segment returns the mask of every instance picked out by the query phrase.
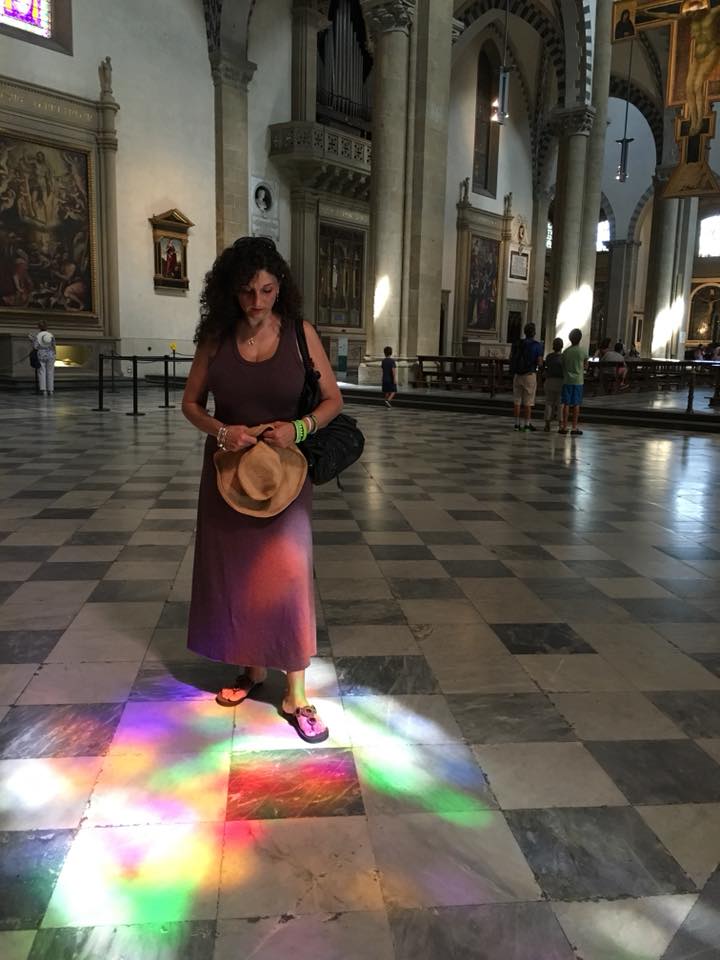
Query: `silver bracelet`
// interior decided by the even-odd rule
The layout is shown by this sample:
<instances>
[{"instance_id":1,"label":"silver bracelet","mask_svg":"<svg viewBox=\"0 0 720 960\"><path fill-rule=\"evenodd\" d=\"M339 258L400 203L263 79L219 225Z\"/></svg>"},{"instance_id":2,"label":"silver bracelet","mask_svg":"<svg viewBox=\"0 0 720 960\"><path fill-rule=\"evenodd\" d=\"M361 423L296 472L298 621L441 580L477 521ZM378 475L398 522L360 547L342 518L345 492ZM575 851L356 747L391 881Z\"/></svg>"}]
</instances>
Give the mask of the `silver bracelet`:
<instances>
[{"instance_id":1,"label":"silver bracelet","mask_svg":"<svg viewBox=\"0 0 720 960\"><path fill-rule=\"evenodd\" d=\"M216 437L218 448L223 451L226 451L225 443L228 427L222 424L219 429Z\"/></svg>"}]
</instances>

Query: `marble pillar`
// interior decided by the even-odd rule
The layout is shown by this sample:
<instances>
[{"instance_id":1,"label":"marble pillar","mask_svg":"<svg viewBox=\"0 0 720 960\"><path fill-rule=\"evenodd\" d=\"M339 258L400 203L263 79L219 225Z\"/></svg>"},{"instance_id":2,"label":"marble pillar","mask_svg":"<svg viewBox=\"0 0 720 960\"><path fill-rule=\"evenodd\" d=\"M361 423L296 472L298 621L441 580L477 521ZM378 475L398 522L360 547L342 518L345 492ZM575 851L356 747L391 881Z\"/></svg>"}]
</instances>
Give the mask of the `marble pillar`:
<instances>
[{"instance_id":1,"label":"marble pillar","mask_svg":"<svg viewBox=\"0 0 720 960\"><path fill-rule=\"evenodd\" d=\"M317 53L318 33L329 27L327 0L293 0L292 17L292 95L291 100L292 120L315 122L317 101Z\"/></svg>"},{"instance_id":2,"label":"marble pillar","mask_svg":"<svg viewBox=\"0 0 720 960\"><path fill-rule=\"evenodd\" d=\"M317 284L318 262L318 205L319 197L316 192L302 187L296 187L291 190L291 255L290 260L295 280L301 292L303 300L303 315L310 323L317 324Z\"/></svg>"},{"instance_id":3,"label":"marble pillar","mask_svg":"<svg viewBox=\"0 0 720 960\"><path fill-rule=\"evenodd\" d=\"M552 122L559 135L557 174L554 206L551 297L553 328L547 331L548 341L558 335L567 341L570 329L579 327L588 341L592 288L581 287L579 274L587 141L595 113L591 107L581 106L573 108L564 108L554 111Z\"/></svg>"},{"instance_id":4,"label":"marble pillar","mask_svg":"<svg viewBox=\"0 0 720 960\"><path fill-rule=\"evenodd\" d=\"M373 161L371 183L370 290L373 320L368 339L368 353L375 356L388 344L398 347L400 340L400 320L402 309L403 248L406 163L409 36L415 10L415 0L361 0L361 5L373 42Z\"/></svg>"},{"instance_id":5,"label":"marble pillar","mask_svg":"<svg viewBox=\"0 0 720 960\"><path fill-rule=\"evenodd\" d=\"M210 56L215 97L215 160L216 182L216 244L218 253L240 236L247 235L249 230L248 109L247 88L256 68L255 64L246 59L225 54L218 50Z\"/></svg>"},{"instance_id":6,"label":"marble pillar","mask_svg":"<svg viewBox=\"0 0 720 960\"><path fill-rule=\"evenodd\" d=\"M439 348L439 332L442 290L442 275L448 124L453 26L453 0L418 0L414 31L416 43L412 81L414 96L411 106L412 135L407 145L412 165L408 194L410 201L410 232L404 239L409 254L408 273L408 297L402 313L408 317L403 324L401 348L405 356L436 353Z\"/></svg>"},{"instance_id":7,"label":"marble pillar","mask_svg":"<svg viewBox=\"0 0 720 960\"><path fill-rule=\"evenodd\" d=\"M638 241L623 239L611 241L608 245L610 254L608 289L607 335L615 341L620 340L629 348L632 328L632 314L637 268L638 252L641 245Z\"/></svg>"},{"instance_id":8,"label":"marble pillar","mask_svg":"<svg viewBox=\"0 0 720 960\"><path fill-rule=\"evenodd\" d=\"M654 178L654 193L648 267L641 347L642 356L664 358L671 339L671 331L675 324L674 313L677 309L673 299L675 255L678 211L678 200L673 198L663 199L662 192L665 180L659 171Z\"/></svg>"},{"instance_id":9,"label":"marble pillar","mask_svg":"<svg viewBox=\"0 0 720 960\"><path fill-rule=\"evenodd\" d=\"M611 60L611 28L613 0L596 0L594 36L594 47L592 61L592 103L595 110L595 116L587 140L587 151L580 250L579 283L593 290L596 266L596 249L597 227L601 203L601 193L607 125Z\"/></svg>"},{"instance_id":10,"label":"marble pillar","mask_svg":"<svg viewBox=\"0 0 720 960\"><path fill-rule=\"evenodd\" d=\"M97 138L99 158L101 169L99 200L101 204L104 228L99 234L102 245L102 269L103 301L105 317L105 333L111 337L120 337L119 280L117 245L118 229L117 214L116 162L118 145L116 129L116 117L119 107L112 94L110 57L107 57L100 68L101 90L99 115L100 129Z\"/></svg>"},{"instance_id":11,"label":"marble pillar","mask_svg":"<svg viewBox=\"0 0 720 960\"><path fill-rule=\"evenodd\" d=\"M544 296L545 292L545 275L547 255L547 228L549 213L549 208L552 197L551 191L547 189L537 188L534 192L533 216L531 234L532 241L531 274L529 287L528 320L534 322L538 331L542 330Z\"/></svg>"},{"instance_id":12,"label":"marble pillar","mask_svg":"<svg viewBox=\"0 0 720 960\"><path fill-rule=\"evenodd\" d=\"M690 300L697 236L699 198L683 198L678 201L678 212L677 229L673 300L682 304L682 323L672 338L669 355L677 359L683 359L690 314Z\"/></svg>"}]
</instances>

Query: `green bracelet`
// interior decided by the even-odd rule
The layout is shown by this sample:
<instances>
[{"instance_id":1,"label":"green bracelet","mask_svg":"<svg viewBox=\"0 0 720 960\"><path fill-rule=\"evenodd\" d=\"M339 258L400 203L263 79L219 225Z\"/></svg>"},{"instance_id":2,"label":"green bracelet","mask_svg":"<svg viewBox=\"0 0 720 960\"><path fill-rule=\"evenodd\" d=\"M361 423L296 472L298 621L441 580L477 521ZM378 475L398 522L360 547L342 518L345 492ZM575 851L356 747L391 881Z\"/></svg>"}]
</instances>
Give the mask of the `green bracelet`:
<instances>
[{"instance_id":1,"label":"green bracelet","mask_svg":"<svg viewBox=\"0 0 720 960\"><path fill-rule=\"evenodd\" d=\"M295 431L295 443L298 444L304 441L308 434L307 427L303 420L296 420L292 421Z\"/></svg>"}]
</instances>

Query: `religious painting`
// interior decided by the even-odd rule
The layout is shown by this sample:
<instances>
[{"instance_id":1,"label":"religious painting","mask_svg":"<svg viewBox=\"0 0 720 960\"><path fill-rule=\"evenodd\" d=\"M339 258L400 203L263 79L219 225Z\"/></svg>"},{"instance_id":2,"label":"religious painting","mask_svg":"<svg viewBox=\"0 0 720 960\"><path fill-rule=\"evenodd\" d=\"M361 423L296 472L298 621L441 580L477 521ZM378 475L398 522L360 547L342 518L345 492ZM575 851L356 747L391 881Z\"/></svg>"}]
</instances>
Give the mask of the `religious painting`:
<instances>
[{"instance_id":1,"label":"religious painting","mask_svg":"<svg viewBox=\"0 0 720 960\"><path fill-rule=\"evenodd\" d=\"M327 222L321 221L319 231L318 324L346 328L358 328L362 326L364 274L365 232Z\"/></svg>"},{"instance_id":2,"label":"religious painting","mask_svg":"<svg viewBox=\"0 0 720 960\"><path fill-rule=\"evenodd\" d=\"M720 285L706 285L697 289L692 295L689 325L687 340L710 344L718 341L720 337Z\"/></svg>"},{"instance_id":3,"label":"religious painting","mask_svg":"<svg viewBox=\"0 0 720 960\"><path fill-rule=\"evenodd\" d=\"M498 240L471 234L466 327L467 331L493 331L496 327L497 288L500 245Z\"/></svg>"},{"instance_id":4,"label":"religious painting","mask_svg":"<svg viewBox=\"0 0 720 960\"><path fill-rule=\"evenodd\" d=\"M52 0L0 0L0 25L12 27L46 38L52 37Z\"/></svg>"},{"instance_id":5,"label":"religious painting","mask_svg":"<svg viewBox=\"0 0 720 960\"><path fill-rule=\"evenodd\" d=\"M1 133L0 138L0 315L20 312L32 314L91 314L95 312L95 275L92 165L88 153L45 142Z\"/></svg>"},{"instance_id":6,"label":"religious painting","mask_svg":"<svg viewBox=\"0 0 720 960\"><path fill-rule=\"evenodd\" d=\"M636 34L636 4L635 0L629 0L626 2L619 0L619 2L615 2L613 6L612 37L612 41L615 42L634 38Z\"/></svg>"},{"instance_id":7,"label":"religious painting","mask_svg":"<svg viewBox=\"0 0 720 960\"><path fill-rule=\"evenodd\" d=\"M720 99L720 4L705 12L683 17L673 24L673 44L675 56L670 58L669 71L667 105L672 106L687 104L691 122L696 128L703 116L709 109L706 101Z\"/></svg>"},{"instance_id":8,"label":"religious painting","mask_svg":"<svg viewBox=\"0 0 720 960\"><path fill-rule=\"evenodd\" d=\"M195 225L178 210L174 208L149 219L153 229L154 259L154 287L187 290L189 286L187 271L187 249L189 228Z\"/></svg>"}]
</instances>

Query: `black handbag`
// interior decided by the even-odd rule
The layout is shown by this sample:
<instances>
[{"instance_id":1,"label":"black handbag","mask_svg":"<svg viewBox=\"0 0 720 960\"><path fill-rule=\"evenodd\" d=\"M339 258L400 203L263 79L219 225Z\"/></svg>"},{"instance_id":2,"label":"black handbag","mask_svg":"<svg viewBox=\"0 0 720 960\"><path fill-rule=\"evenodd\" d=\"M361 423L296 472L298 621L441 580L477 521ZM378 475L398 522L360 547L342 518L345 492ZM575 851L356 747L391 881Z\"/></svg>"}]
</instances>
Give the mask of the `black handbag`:
<instances>
[{"instance_id":1,"label":"black handbag","mask_svg":"<svg viewBox=\"0 0 720 960\"><path fill-rule=\"evenodd\" d=\"M37 349L33 348L28 355L29 359L30 366L34 369L40 369L41 365L38 355Z\"/></svg>"},{"instance_id":2,"label":"black handbag","mask_svg":"<svg viewBox=\"0 0 720 960\"><path fill-rule=\"evenodd\" d=\"M308 463L308 472L313 484L321 485L335 478L341 489L339 474L359 459L364 449L364 436L358 427L355 419L346 414L340 414L328 424L309 436L299 446ZM305 370L305 378L298 405L298 417L302 417L312 412L322 400L319 384L320 374L316 371L308 350L302 320L298 320L296 328L297 341Z\"/></svg>"}]
</instances>

